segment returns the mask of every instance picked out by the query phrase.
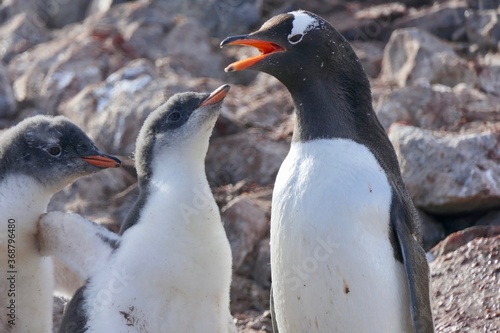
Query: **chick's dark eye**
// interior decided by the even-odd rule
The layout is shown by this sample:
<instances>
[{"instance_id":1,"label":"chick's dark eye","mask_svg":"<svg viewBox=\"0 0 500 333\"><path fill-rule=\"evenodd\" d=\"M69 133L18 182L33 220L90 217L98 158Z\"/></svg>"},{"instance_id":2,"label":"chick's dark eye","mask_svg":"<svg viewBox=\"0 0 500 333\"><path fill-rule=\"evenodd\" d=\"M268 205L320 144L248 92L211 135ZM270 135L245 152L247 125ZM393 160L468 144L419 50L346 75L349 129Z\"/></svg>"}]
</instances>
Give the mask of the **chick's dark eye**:
<instances>
[{"instance_id":1,"label":"chick's dark eye","mask_svg":"<svg viewBox=\"0 0 500 333\"><path fill-rule=\"evenodd\" d=\"M52 156L59 156L61 154L61 150L62 151L60 146L53 146L49 148L48 151Z\"/></svg>"},{"instance_id":2,"label":"chick's dark eye","mask_svg":"<svg viewBox=\"0 0 500 333\"><path fill-rule=\"evenodd\" d=\"M177 121L181 118L181 114L180 113L176 111L176 112L171 113L168 118L170 122L171 121Z\"/></svg>"}]
</instances>

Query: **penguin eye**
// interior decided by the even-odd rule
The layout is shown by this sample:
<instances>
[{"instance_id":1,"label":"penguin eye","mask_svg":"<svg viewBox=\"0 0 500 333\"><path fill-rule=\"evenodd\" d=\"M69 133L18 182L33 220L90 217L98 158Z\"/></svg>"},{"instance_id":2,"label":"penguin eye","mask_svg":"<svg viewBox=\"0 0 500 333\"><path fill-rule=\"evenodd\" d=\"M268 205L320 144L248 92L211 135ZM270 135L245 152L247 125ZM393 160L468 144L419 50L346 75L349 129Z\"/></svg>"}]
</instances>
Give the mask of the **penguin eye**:
<instances>
[{"instance_id":1,"label":"penguin eye","mask_svg":"<svg viewBox=\"0 0 500 333\"><path fill-rule=\"evenodd\" d=\"M50 154L55 157L60 156L60 155L62 151L61 147L58 145L54 145L56 146L51 146L48 150L49 154Z\"/></svg>"},{"instance_id":2,"label":"penguin eye","mask_svg":"<svg viewBox=\"0 0 500 333\"><path fill-rule=\"evenodd\" d=\"M168 118L169 121L173 121L174 122L178 121L181 117L181 116L180 112L174 111L176 112L171 113Z\"/></svg>"},{"instance_id":3,"label":"penguin eye","mask_svg":"<svg viewBox=\"0 0 500 333\"><path fill-rule=\"evenodd\" d=\"M303 37L303 34L294 34L296 35L290 36L289 35L288 40L291 44L295 44L301 41Z\"/></svg>"}]
</instances>

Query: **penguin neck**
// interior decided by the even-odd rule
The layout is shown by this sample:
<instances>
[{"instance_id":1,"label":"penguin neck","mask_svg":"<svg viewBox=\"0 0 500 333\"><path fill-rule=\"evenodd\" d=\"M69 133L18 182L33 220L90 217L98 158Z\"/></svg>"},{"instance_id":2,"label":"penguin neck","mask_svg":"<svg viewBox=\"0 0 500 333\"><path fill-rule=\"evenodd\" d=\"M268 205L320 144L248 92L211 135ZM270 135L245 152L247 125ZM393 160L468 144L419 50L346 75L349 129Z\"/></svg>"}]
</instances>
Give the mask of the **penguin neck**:
<instances>
[{"instance_id":1,"label":"penguin neck","mask_svg":"<svg viewBox=\"0 0 500 333\"><path fill-rule=\"evenodd\" d=\"M175 230L182 232L186 230L206 232L207 223L217 220L218 210L207 180L202 156L193 156L189 160L174 153L169 156L156 156L152 166L152 177L148 179L142 179L140 184L141 190L146 196L143 200L142 212L139 214L137 222L148 230L152 227L156 230ZM189 223L194 221L199 221L204 223ZM168 212L167 217L164 212Z\"/></svg>"},{"instance_id":2,"label":"penguin neck","mask_svg":"<svg viewBox=\"0 0 500 333\"><path fill-rule=\"evenodd\" d=\"M151 170L151 176L149 180L150 186L162 187L163 185L172 186L187 186L197 178L202 177L206 178L204 168L204 158L194 152L166 152L161 154L157 154L152 161Z\"/></svg>"},{"instance_id":3,"label":"penguin neck","mask_svg":"<svg viewBox=\"0 0 500 333\"><path fill-rule=\"evenodd\" d=\"M342 77L332 75L328 77L319 74L320 79L311 77L299 82L295 82L287 87L292 96L295 108L296 118L292 142L305 142L318 139L344 138L359 141L359 130L373 122L374 113L372 107L371 95L369 82L362 71L359 77L350 77L346 75Z\"/></svg>"}]
</instances>

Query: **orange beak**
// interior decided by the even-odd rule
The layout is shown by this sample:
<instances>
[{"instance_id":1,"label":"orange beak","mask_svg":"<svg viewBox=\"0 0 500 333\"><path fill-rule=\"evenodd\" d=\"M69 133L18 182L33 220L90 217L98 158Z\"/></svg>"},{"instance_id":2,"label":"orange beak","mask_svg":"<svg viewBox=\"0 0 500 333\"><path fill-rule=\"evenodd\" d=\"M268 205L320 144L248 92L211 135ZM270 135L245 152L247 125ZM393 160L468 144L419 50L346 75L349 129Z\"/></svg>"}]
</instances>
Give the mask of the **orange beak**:
<instances>
[{"instance_id":1,"label":"orange beak","mask_svg":"<svg viewBox=\"0 0 500 333\"><path fill-rule=\"evenodd\" d=\"M94 155L86 156L82 157L83 160L88 163L94 166L105 169L106 168L113 168L120 167L122 162L118 159L112 156L103 154L98 154L100 155Z\"/></svg>"},{"instance_id":2,"label":"orange beak","mask_svg":"<svg viewBox=\"0 0 500 333\"><path fill-rule=\"evenodd\" d=\"M216 104L222 101L226 96L230 88L230 86L226 84L218 88L209 95L200 105L200 107L202 107Z\"/></svg>"},{"instance_id":3,"label":"orange beak","mask_svg":"<svg viewBox=\"0 0 500 333\"><path fill-rule=\"evenodd\" d=\"M278 45L271 42L259 40L251 39L248 38L248 35L243 35L239 36L235 36L229 37L222 41L220 45L222 47L226 45L236 45L251 46L256 48L262 53L256 56L241 60L233 63L226 67L225 70L226 72L230 72L242 70L248 68L252 66L271 54L278 52L285 51L285 49Z\"/></svg>"}]
</instances>

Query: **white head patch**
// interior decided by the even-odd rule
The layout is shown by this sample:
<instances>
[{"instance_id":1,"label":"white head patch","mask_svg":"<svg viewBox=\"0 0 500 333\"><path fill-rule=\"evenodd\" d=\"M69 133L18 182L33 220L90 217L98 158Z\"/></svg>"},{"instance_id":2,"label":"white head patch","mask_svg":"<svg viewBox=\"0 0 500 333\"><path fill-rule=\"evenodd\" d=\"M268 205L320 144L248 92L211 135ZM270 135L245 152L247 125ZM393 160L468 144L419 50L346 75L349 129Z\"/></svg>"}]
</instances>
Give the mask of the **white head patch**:
<instances>
[{"instance_id":1,"label":"white head patch","mask_svg":"<svg viewBox=\"0 0 500 333\"><path fill-rule=\"evenodd\" d=\"M300 11L295 11L288 13L294 16L292 31L288 36L288 41L292 44L296 44L301 41L304 35L309 31L319 26L319 23L317 19L304 12Z\"/></svg>"}]
</instances>

